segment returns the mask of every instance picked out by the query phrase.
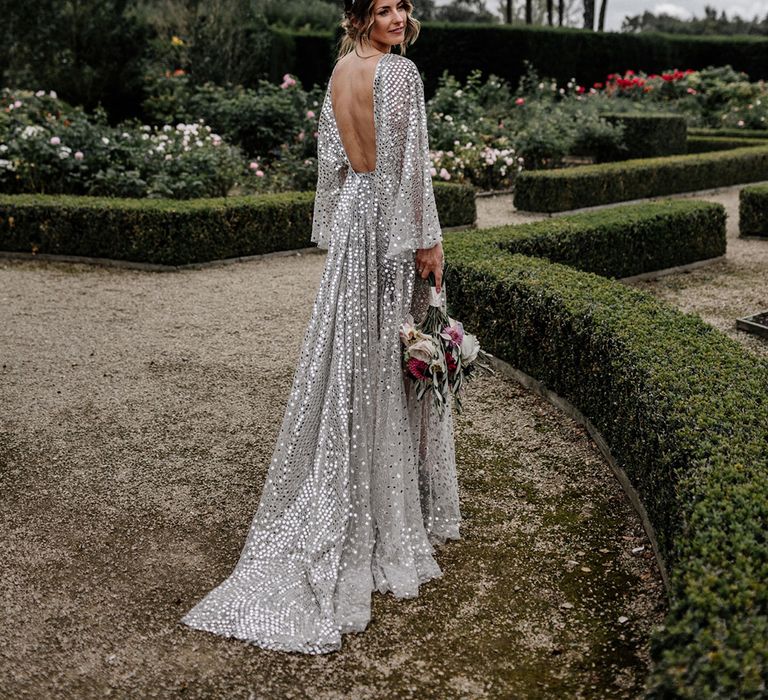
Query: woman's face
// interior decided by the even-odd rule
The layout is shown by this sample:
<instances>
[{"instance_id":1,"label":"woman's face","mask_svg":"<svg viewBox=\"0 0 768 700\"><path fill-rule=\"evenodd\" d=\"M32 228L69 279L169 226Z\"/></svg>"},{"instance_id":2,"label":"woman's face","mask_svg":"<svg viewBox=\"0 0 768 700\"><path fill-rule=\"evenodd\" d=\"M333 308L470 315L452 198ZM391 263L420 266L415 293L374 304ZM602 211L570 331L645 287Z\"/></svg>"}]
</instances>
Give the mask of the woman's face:
<instances>
[{"instance_id":1,"label":"woman's face","mask_svg":"<svg viewBox=\"0 0 768 700\"><path fill-rule=\"evenodd\" d=\"M402 43L408 15L403 0L374 0L373 7L374 24L371 29L370 41L373 46L382 51L389 51L389 47Z\"/></svg>"}]
</instances>

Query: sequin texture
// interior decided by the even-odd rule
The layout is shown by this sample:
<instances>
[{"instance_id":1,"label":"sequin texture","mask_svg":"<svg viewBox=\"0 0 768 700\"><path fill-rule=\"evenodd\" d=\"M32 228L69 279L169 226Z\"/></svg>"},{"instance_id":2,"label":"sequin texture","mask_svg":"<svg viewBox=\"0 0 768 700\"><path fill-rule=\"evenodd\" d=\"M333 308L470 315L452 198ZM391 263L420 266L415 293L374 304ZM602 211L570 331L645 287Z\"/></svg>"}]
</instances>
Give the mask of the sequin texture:
<instances>
[{"instance_id":1,"label":"sequin texture","mask_svg":"<svg viewBox=\"0 0 768 700\"><path fill-rule=\"evenodd\" d=\"M426 312L430 287L415 273L415 250L434 246L442 237L432 188L423 84L415 64L401 55L388 53L379 58L374 75L374 122L376 130L376 164L373 172L354 172L345 153L331 107L329 81L318 125L318 172L312 238L328 252L277 441L257 509L235 570L180 620L190 627L246 641L263 648L317 654L340 650L342 633L363 631L371 619L371 592L391 593L398 598L415 598L421 584L443 574L434 557L434 545L461 537L451 408L440 418L429 401L416 400L415 387L404 374L398 328L409 312L418 322Z\"/></svg>"}]
</instances>

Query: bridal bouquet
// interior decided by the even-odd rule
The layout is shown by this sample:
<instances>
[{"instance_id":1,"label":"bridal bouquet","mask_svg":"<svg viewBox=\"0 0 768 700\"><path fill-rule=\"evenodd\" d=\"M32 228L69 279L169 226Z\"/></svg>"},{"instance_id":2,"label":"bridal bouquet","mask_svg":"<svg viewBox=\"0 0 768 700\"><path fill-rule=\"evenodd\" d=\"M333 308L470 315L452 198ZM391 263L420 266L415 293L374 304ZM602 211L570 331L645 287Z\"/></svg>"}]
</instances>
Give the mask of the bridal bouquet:
<instances>
[{"instance_id":1,"label":"bridal bouquet","mask_svg":"<svg viewBox=\"0 0 768 700\"><path fill-rule=\"evenodd\" d=\"M415 324L410 314L400 328L400 336L404 349L403 359L406 374L418 383L417 398L422 399L427 392L431 393L437 413L442 416L450 394L453 394L457 412L461 411L461 398L465 381L470 381L480 369L494 373L488 365L480 362L479 358L486 360L492 357L481 349L475 336L464 331L462 323L450 317L443 311L440 296L436 293L434 275L430 274L431 296L426 316L420 324Z\"/></svg>"}]
</instances>

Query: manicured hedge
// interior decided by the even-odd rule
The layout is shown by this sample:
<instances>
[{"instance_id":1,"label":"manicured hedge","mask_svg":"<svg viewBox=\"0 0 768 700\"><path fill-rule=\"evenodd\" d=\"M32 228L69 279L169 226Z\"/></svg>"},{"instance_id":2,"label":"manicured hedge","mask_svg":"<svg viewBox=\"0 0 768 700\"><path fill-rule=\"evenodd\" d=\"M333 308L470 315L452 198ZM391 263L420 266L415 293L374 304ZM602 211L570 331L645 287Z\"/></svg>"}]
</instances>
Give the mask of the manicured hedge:
<instances>
[{"instance_id":1,"label":"manicured hedge","mask_svg":"<svg viewBox=\"0 0 768 700\"><path fill-rule=\"evenodd\" d=\"M427 98L434 93L439 78L444 70L463 81L475 69L480 69L485 77L492 73L516 86L526 71L525 61L529 61L541 75L555 78L561 85L574 77L582 86L605 80L607 74L630 70L658 73L673 67L698 69L729 64L737 70L746 72L752 80L768 77L768 39L761 37L688 36L653 33L632 34L613 32L595 32L583 29L494 24L431 22L423 22L419 39L406 52L424 73ZM325 52L307 53L313 59L304 65L295 60L296 72L301 77L318 75L317 62L325 60ZM301 35L295 35L296 47L305 41ZM328 39L333 44L340 35L338 31ZM324 66L324 75L328 75L332 67L331 63Z\"/></svg>"},{"instance_id":2,"label":"manicured hedge","mask_svg":"<svg viewBox=\"0 0 768 700\"><path fill-rule=\"evenodd\" d=\"M611 123L619 123L624 125L624 136L623 140L628 150L623 152L619 156L622 160L682 154L686 153L687 124L685 118L679 115L661 113L653 114L641 113L637 114L627 113L604 113L600 115ZM617 160L615 156L610 160Z\"/></svg>"},{"instance_id":3,"label":"manicured hedge","mask_svg":"<svg viewBox=\"0 0 768 700\"><path fill-rule=\"evenodd\" d=\"M251 196L189 200L127 199L47 195L0 195L0 250L103 258L169 265L179 265L309 247L314 203L314 192L291 192ZM442 226L472 225L476 217L474 191L469 186L435 182L434 189Z\"/></svg>"},{"instance_id":4,"label":"manicured hedge","mask_svg":"<svg viewBox=\"0 0 768 700\"><path fill-rule=\"evenodd\" d=\"M732 150L737 148L752 147L766 145L766 141L752 137L743 138L739 138L732 136L717 136L713 137L699 136L689 136L687 140L687 153L701 153L717 151Z\"/></svg>"},{"instance_id":5,"label":"manicured hedge","mask_svg":"<svg viewBox=\"0 0 768 700\"><path fill-rule=\"evenodd\" d=\"M664 626L654 632L651 642L652 667L645 696L649 698L765 698L768 661L768 543L764 532L768 518L768 364L694 315L685 314L646 293L600 276L539 258L510 253L479 231L446 235L447 283L451 289L450 311L477 335L487 350L535 378L579 409L599 430L644 503L670 575L671 605Z\"/></svg>"},{"instance_id":6,"label":"manicured hedge","mask_svg":"<svg viewBox=\"0 0 768 700\"><path fill-rule=\"evenodd\" d=\"M663 200L656 202L619 206L597 211L560 217L519 225L483 229L472 235L486 245L495 245L508 252L542 257L583 270L607 276L626 277L724 255L726 250L726 214L723 205L693 200Z\"/></svg>"},{"instance_id":7,"label":"manicured hedge","mask_svg":"<svg viewBox=\"0 0 768 700\"><path fill-rule=\"evenodd\" d=\"M433 188L441 227L469 226L475 224L477 213L474 187L470 185L433 181Z\"/></svg>"},{"instance_id":8,"label":"manicured hedge","mask_svg":"<svg viewBox=\"0 0 768 700\"><path fill-rule=\"evenodd\" d=\"M740 234L744 236L759 236L768 238L768 185L756 185L744 188L740 191L739 206L739 226Z\"/></svg>"},{"instance_id":9,"label":"manicured hedge","mask_svg":"<svg viewBox=\"0 0 768 700\"><path fill-rule=\"evenodd\" d=\"M710 153L632 160L616 163L597 164L562 169L522 172L517 176L514 199L515 207L520 210L554 212L630 200L764 180L768 179L768 145L757 146Z\"/></svg>"},{"instance_id":10,"label":"manicured hedge","mask_svg":"<svg viewBox=\"0 0 768 700\"><path fill-rule=\"evenodd\" d=\"M768 128L762 130L738 129L729 128L717 129L702 128L690 127L688 131L689 136L716 137L753 138L754 139L768 139Z\"/></svg>"}]
</instances>

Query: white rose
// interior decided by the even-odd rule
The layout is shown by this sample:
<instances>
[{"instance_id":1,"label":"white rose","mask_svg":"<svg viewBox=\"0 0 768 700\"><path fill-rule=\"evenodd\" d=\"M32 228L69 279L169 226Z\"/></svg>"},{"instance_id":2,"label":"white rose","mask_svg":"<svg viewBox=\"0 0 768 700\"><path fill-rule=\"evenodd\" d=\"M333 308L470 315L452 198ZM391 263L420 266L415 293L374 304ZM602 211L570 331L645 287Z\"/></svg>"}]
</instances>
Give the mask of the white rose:
<instances>
[{"instance_id":1,"label":"white rose","mask_svg":"<svg viewBox=\"0 0 768 700\"><path fill-rule=\"evenodd\" d=\"M432 362L433 358L437 355L435 345L431 339L422 339L409 346L407 350L410 357L421 360L428 364Z\"/></svg>"},{"instance_id":2,"label":"white rose","mask_svg":"<svg viewBox=\"0 0 768 700\"><path fill-rule=\"evenodd\" d=\"M465 332L461 346L461 352L462 364L465 366L473 362L476 358L480 349L476 336Z\"/></svg>"}]
</instances>

